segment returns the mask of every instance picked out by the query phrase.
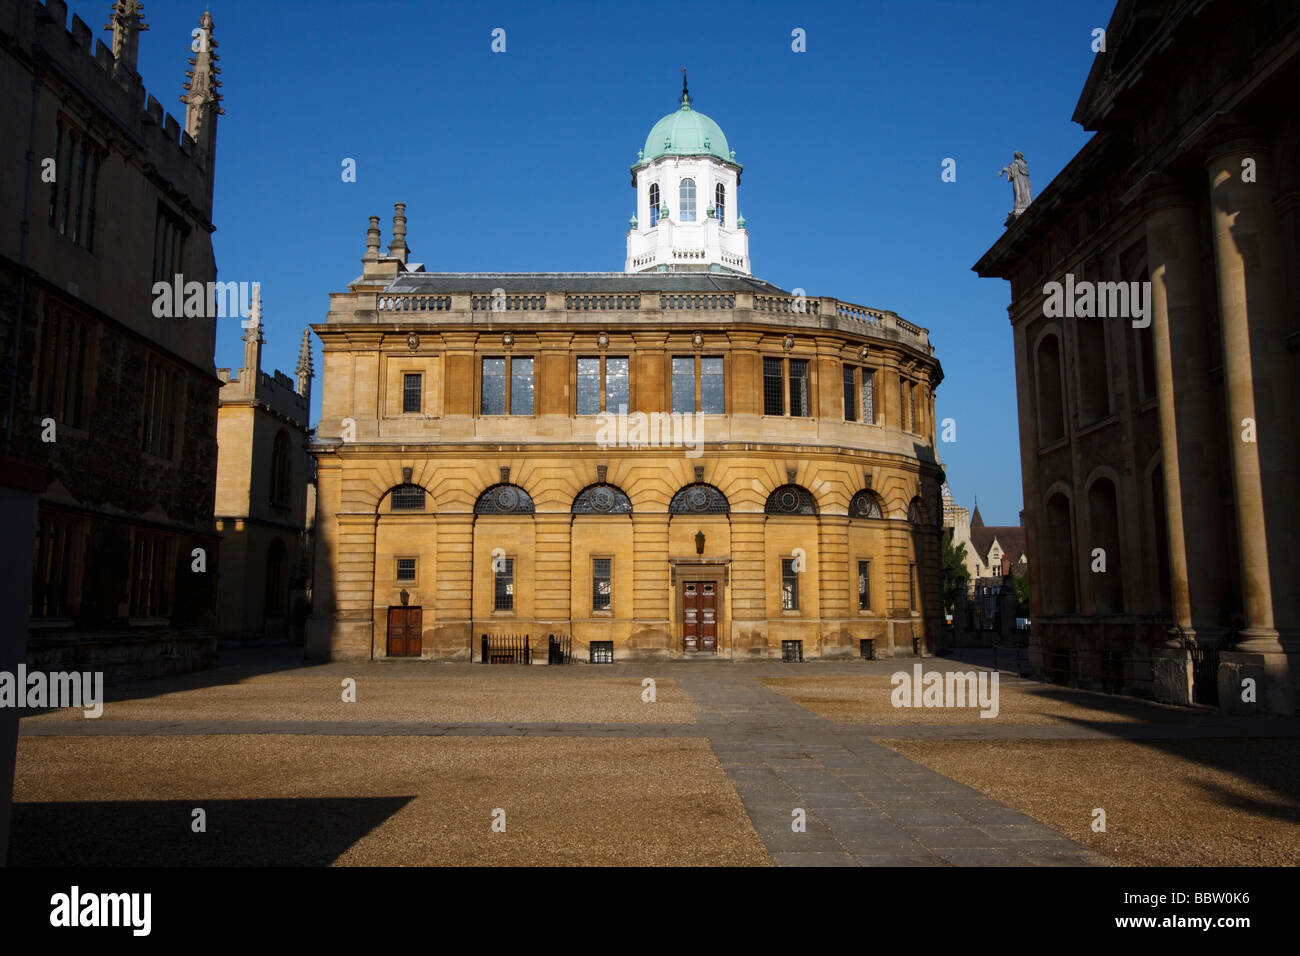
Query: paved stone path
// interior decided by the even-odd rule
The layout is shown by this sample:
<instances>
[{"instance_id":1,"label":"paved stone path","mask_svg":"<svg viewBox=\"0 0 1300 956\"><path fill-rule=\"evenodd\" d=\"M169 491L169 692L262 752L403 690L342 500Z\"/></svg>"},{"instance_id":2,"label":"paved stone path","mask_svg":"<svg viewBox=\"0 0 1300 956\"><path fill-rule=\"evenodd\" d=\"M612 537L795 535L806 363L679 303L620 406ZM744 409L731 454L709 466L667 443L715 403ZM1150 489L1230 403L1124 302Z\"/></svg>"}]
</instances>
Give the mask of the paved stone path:
<instances>
[{"instance_id":1,"label":"paved stone path","mask_svg":"<svg viewBox=\"0 0 1300 956\"><path fill-rule=\"evenodd\" d=\"M21 722L22 736L105 736L262 734L568 737L605 738L656 737L707 738L742 801L759 836L778 865L854 866L991 865L1107 865L1107 861L1040 822L872 741L870 737L1074 738L1184 736L1188 728L1114 722L1069 726L898 726L840 725L816 715L758 681L759 671L724 662L694 662L672 669L671 676L699 707L698 724L365 721L89 720ZM792 829L795 808L806 812L805 832Z\"/></svg>"},{"instance_id":2,"label":"paved stone path","mask_svg":"<svg viewBox=\"0 0 1300 956\"><path fill-rule=\"evenodd\" d=\"M989 865L1107 865L1104 859L1036 820L871 741L862 728L840 726L815 715L730 667L706 665L708 671L692 669L672 675L700 706L700 727L735 787L756 830L777 865L852 866ZM806 833L792 830L793 809L806 811Z\"/></svg>"}]
</instances>

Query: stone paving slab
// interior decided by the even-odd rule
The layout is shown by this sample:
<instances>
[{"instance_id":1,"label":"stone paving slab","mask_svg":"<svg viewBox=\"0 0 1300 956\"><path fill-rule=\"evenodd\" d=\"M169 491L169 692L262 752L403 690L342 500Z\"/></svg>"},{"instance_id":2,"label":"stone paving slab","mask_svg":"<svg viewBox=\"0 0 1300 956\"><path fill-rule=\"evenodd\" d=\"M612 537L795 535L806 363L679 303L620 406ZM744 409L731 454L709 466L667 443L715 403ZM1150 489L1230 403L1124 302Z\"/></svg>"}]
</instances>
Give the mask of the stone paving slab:
<instances>
[{"instance_id":1,"label":"stone paving slab","mask_svg":"<svg viewBox=\"0 0 1300 956\"><path fill-rule=\"evenodd\" d=\"M699 708L697 729L706 735L774 862L779 866L1008 866L1051 865L1068 859L1070 865L1107 865L1105 860L1041 823L868 739L871 727L846 728L814 715L740 670L712 668L707 673L680 671L674 677ZM792 830L795 808L806 811L806 832ZM950 733L952 728L926 728L920 730Z\"/></svg>"}]
</instances>

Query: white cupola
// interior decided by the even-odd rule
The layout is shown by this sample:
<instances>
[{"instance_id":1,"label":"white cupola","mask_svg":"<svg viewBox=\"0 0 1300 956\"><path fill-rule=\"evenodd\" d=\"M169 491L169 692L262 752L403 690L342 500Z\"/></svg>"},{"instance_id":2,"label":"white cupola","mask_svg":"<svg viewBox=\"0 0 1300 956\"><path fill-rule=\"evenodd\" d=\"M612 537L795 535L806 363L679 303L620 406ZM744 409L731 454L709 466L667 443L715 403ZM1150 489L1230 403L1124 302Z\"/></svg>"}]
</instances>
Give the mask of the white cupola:
<instances>
[{"instance_id":1,"label":"white cupola","mask_svg":"<svg viewBox=\"0 0 1300 956\"><path fill-rule=\"evenodd\" d=\"M738 187L742 170L719 125L707 116L692 109L684 71L681 107L655 123L632 169L632 185L637 189L637 208L628 232L625 272L719 272L751 275L747 231L738 207Z\"/></svg>"}]
</instances>

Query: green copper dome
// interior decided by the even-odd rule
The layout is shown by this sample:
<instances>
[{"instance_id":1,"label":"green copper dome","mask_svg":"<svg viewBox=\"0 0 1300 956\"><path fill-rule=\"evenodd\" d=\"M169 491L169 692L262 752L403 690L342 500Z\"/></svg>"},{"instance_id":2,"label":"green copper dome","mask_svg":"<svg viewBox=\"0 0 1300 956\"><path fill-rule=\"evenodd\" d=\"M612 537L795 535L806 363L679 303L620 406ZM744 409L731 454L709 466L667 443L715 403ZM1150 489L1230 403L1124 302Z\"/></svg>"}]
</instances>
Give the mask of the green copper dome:
<instances>
[{"instance_id":1,"label":"green copper dome","mask_svg":"<svg viewBox=\"0 0 1300 956\"><path fill-rule=\"evenodd\" d=\"M731 164L737 165L728 145L725 135L717 123L706 115L691 109L689 95L684 92L680 109L660 119L651 129L634 169L664 156L710 156Z\"/></svg>"}]
</instances>

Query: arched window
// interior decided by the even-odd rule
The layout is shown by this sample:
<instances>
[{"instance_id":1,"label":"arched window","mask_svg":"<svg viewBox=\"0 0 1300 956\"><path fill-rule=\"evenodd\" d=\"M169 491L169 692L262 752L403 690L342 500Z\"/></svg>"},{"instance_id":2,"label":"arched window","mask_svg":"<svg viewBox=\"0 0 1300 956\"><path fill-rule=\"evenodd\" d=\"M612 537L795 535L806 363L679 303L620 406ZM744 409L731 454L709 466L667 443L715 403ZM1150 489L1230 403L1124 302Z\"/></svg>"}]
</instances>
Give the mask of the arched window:
<instances>
[{"instance_id":1,"label":"arched window","mask_svg":"<svg viewBox=\"0 0 1300 956\"><path fill-rule=\"evenodd\" d=\"M809 491L801 486L794 484L786 484L773 491L769 496L765 505L765 513L778 515L787 514L816 515L817 510L814 498Z\"/></svg>"},{"instance_id":2,"label":"arched window","mask_svg":"<svg viewBox=\"0 0 1300 956\"><path fill-rule=\"evenodd\" d=\"M882 519L883 515L879 497L872 491L864 489L853 496L849 508L849 518L859 518Z\"/></svg>"},{"instance_id":3,"label":"arched window","mask_svg":"<svg viewBox=\"0 0 1300 956\"><path fill-rule=\"evenodd\" d=\"M681 488L671 500L669 506L669 514L729 514L729 502L719 489L709 484L698 483Z\"/></svg>"},{"instance_id":4,"label":"arched window","mask_svg":"<svg viewBox=\"0 0 1300 956\"><path fill-rule=\"evenodd\" d=\"M1092 567L1097 561L1096 548L1104 549L1105 572L1091 573L1088 577L1092 585L1094 613L1123 613L1124 603L1117 491L1111 479L1100 477L1093 482L1088 491L1088 507L1091 526L1091 539L1087 543Z\"/></svg>"},{"instance_id":5,"label":"arched window","mask_svg":"<svg viewBox=\"0 0 1300 956\"><path fill-rule=\"evenodd\" d=\"M391 490L390 499L390 510L395 511L423 511L425 507L426 492L424 488L418 485L408 483L396 486Z\"/></svg>"},{"instance_id":6,"label":"arched window","mask_svg":"<svg viewBox=\"0 0 1300 956\"><path fill-rule=\"evenodd\" d=\"M288 506L290 502L291 469L290 444L286 430L280 429L274 440L271 465L270 488L270 503L277 506Z\"/></svg>"},{"instance_id":7,"label":"arched window","mask_svg":"<svg viewBox=\"0 0 1300 956\"><path fill-rule=\"evenodd\" d=\"M679 222L694 222L696 218L696 187L694 179L683 179L680 184L679 197Z\"/></svg>"},{"instance_id":8,"label":"arched window","mask_svg":"<svg viewBox=\"0 0 1300 956\"><path fill-rule=\"evenodd\" d=\"M1089 318L1076 319L1076 340L1078 352L1079 406L1080 425L1086 425L1108 416L1111 410L1105 323L1101 319Z\"/></svg>"},{"instance_id":9,"label":"arched window","mask_svg":"<svg viewBox=\"0 0 1300 956\"><path fill-rule=\"evenodd\" d=\"M1039 432L1040 443L1048 444L1066 436L1061 387L1061 373L1059 340L1056 335L1047 335L1040 342L1036 351L1036 366Z\"/></svg>"},{"instance_id":10,"label":"arched window","mask_svg":"<svg viewBox=\"0 0 1300 956\"><path fill-rule=\"evenodd\" d=\"M267 556L264 605L263 612L265 616L280 616L284 614L286 601L287 550L282 540L276 539L270 543Z\"/></svg>"},{"instance_id":11,"label":"arched window","mask_svg":"<svg viewBox=\"0 0 1300 956\"><path fill-rule=\"evenodd\" d=\"M603 484L591 485L579 493L575 498L572 509L574 514L632 514L632 508L629 498L623 491L615 486Z\"/></svg>"},{"instance_id":12,"label":"arched window","mask_svg":"<svg viewBox=\"0 0 1300 956\"><path fill-rule=\"evenodd\" d=\"M1063 492L1057 492L1048 499L1045 506L1045 531L1044 540L1046 545L1045 602L1047 613L1075 613L1075 585L1074 546L1071 526L1070 501Z\"/></svg>"},{"instance_id":13,"label":"arched window","mask_svg":"<svg viewBox=\"0 0 1300 956\"><path fill-rule=\"evenodd\" d=\"M651 227L656 226L660 215L660 192L658 183L652 183L649 189L649 199L650 213L649 222Z\"/></svg>"},{"instance_id":14,"label":"arched window","mask_svg":"<svg viewBox=\"0 0 1300 956\"><path fill-rule=\"evenodd\" d=\"M498 484L487 489L479 496L474 509L475 514L535 514L534 502L525 490L514 484Z\"/></svg>"},{"instance_id":15,"label":"arched window","mask_svg":"<svg viewBox=\"0 0 1300 956\"><path fill-rule=\"evenodd\" d=\"M724 184L717 184L715 188L715 196L716 218L720 226L726 226L726 221L725 213L726 205L726 188Z\"/></svg>"}]
</instances>

